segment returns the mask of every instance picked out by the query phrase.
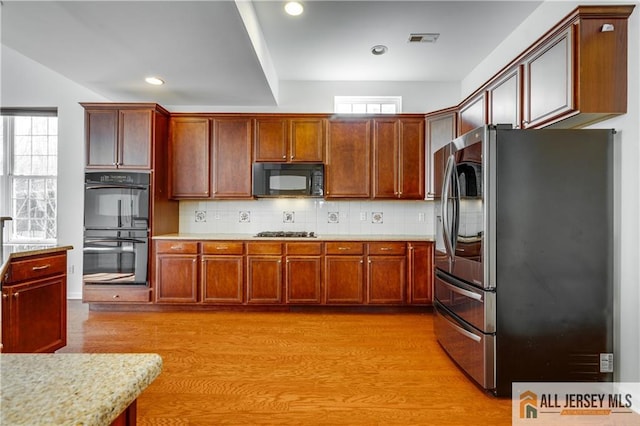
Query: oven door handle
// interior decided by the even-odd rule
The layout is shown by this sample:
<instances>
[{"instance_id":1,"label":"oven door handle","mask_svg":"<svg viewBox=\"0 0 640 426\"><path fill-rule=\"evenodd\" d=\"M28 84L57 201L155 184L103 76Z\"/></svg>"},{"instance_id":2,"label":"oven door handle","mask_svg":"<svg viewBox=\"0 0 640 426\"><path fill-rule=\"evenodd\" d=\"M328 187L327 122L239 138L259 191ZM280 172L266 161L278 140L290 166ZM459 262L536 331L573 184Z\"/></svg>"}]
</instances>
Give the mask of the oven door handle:
<instances>
[{"instance_id":1,"label":"oven door handle","mask_svg":"<svg viewBox=\"0 0 640 426\"><path fill-rule=\"evenodd\" d=\"M89 184L85 186L86 191L87 190L104 189L130 189L143 190L147 190L148 188L147 186L137 185L109 185L103 184L91 185Z\"/></svg>"},{"instance_id":2,"label":"oven door handle","mask_svg":"<svg viewBox=\"0 0 640 426\"><path fill-rule=\"evenodd\" d=\"M84 242L87 243L92 244L101 243L120 242L124 242L139 243L143 244L148 242L143 240L132 238L98 238L96 239L85 239Z\"/></svg>"}]
</instances>

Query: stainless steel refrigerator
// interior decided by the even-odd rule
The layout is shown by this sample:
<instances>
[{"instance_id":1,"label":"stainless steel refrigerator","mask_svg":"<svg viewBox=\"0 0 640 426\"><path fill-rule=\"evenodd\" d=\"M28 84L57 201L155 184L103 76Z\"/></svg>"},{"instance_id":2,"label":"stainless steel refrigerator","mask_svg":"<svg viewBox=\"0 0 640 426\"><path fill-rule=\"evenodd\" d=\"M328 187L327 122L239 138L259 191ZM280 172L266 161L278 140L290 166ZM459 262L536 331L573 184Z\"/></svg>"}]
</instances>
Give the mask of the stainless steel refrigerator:
<instances>
[{"instance_id":1,"label":"stainless steel refrigerator","mask_svg":"<svg viewBox=\"0 0 640 426\"><path fill-rule=\"evenodd\" d=\"M436 209L436 234L434 303L436 316L435 327L439 343L455 362L479 385L499 396L510 396L512 382L564 382L613 381L613 290L612 286L613 236L613 129L531 130L511 129L505 126L484 126L457 138L434 154L434 170L440 171L435 177L440 193L440 207Z\"/></svg>"}]
</instances>

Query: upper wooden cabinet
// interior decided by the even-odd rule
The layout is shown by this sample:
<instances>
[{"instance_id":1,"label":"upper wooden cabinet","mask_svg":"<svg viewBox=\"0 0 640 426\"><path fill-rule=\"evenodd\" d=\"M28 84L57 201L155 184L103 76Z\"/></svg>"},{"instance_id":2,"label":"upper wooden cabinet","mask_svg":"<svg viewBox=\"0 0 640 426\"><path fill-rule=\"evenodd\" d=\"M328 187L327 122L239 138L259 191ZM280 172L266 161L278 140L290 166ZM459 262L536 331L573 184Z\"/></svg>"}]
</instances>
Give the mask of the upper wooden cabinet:
<instances>
[{"instance_id":1,"label":"upper wooden cabinet","mask_svg":"<svg viewBox=\"0 0 640 426\"><path fill-rule=\"evenodd\" d=\"M268 116L255 118L254 155L254 161L259 162L324 162L325 121L324 117L289 117Z\"/></svg>"},{"instance_id":2,"label":"upper wooden cabinet","mask_svg":"<svg viewBox=\"0 0 640 426\"><path fill-rule=\"evenodd\" d=\"M212 194L213 198L252 198L252 181L251 177L252 161L252 126L251 119L242 117L236 118L217 118L213 120L213 153Z\"/></svg>"},{"instance_id":3,"label":"upper wooden cabinet","mask_svg":"<svg viewBox=\"0 0 640 426\"><path fill-rule=\"evenodd\" d=\"M483 91L477 95L464 102L460 108L459 115L459 125L458 127L459 131L458 135L464 134L486 123L486 100L485 93Z\"/></svg>"},{"instance_id":4,"label":"upper wooden cabinet","mask_svg":"<svg viewBox=\"0 0 640 426\"><path fill-rule=\"evenodd\" d=\"M522 114L521 106L522 100L522 66L518 66L510 71L505 72L503 76L495 81L487 90L488 104L487 116L488 116L487 122L490 124L510 124L515 128L521 128Z\"/></svg>"},{"instance_id":5,"label":"upper wooden cabinet","mask_svg":"<svg viewBox=\"0 0 640 426\"><path fill-rule=\"evenodd\" d=\"M335 119L328 122L327 142L325 172L325 193L327 198L369 198L371 194L371 177L370 173L371 157L371 120L367 118L355 118L351 119Z\"/></svg>"},{"instance_id":6,"label":"upper wooden cabinet","mask_svg":"<svg viewBox=\"0 0 640 426\"><path fill-rule=\"evenodd\" d=\"M204 117L172 117L170 121L170 137L169 160L171 175L169 185L171 198L209 198L211 194L211 156L210 152L211 146L211 124L209 119Z\"/></svg>"},{"instance_id":7,"label":"upper wooden cabinet","mask_svg":"<svg viewBox=\"0 0 640 426\"><path fill-rule=\"evenodd\" d=\"M426 139L427 149L430 154L428 156L430 163L428 167L428 198L440 197L440 183L436 183L435 177L443 175L444 169L444 154L441 148L451 142L457 136L457 115L455 107L449 109L437 111L426 116Z\"/></svg>"},{"instance_id":8,"label":"upper wooden cabinet","mask_svg":"<svg viewBox=\"0 0 640 426\"><path fill-rule=\"evenodd\" d=\"M373 120L373 198L408 199L425 199L425 141L424 134L425 122L423 117L418 118L377 118Z\"/></svg>"},{"instance_id":9,"label":"upper wooden cabinet","mask_svg":"<svg viewBox=\"0 0 640 426\"><path fill-rule=\"evenodd\" d=\"M171 197L176 199L237 198L252 198L251 177L252 134L252 120L248 117L234 117L199 114L181 114L172 117L170 121L170 141L169 160L171 175L169 184Z\"/></svg>"},{"instance_id":10,"label":"upper wooden cabinet","mask_svg":"<svg viewBox=\"0 0 640 426\"><path fill-rule=\"evenodd\" d=\"M154 153L153 149L155 144L166 144L166 128L169 113L157 104L125 104L103 103L81 103L85 110L86 168L106 169L154 169ZM163 140L155 140L157 136L163 136Z\"/></svg>"}]
</instances>

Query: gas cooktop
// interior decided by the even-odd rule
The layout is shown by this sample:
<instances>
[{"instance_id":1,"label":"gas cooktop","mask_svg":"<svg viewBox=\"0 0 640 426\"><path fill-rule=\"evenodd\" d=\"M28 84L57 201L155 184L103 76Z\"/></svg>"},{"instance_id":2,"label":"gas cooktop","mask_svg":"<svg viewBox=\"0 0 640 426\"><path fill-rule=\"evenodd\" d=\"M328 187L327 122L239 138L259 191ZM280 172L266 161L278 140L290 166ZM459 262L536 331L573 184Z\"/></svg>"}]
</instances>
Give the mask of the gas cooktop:
<instances>
[{"instance_id":1,"label":"gas cooktop","mask_svg":"<svg viewBox=\"0 0 640 426\"><path fill-rule=\"evenodd\" d=\"M258 232L254 237L267 237L288 238L315 238L316 236L314 232L298 231L264 231L262 232Z\"/></svg>"}]
</instances>

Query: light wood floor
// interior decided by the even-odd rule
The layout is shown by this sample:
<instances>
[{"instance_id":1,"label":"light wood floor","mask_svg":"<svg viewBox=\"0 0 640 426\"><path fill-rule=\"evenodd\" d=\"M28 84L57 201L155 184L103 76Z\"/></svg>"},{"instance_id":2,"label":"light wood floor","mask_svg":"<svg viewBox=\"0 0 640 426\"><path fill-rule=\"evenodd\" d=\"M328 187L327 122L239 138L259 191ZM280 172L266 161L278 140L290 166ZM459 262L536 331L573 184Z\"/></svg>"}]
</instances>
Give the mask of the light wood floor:
<instances>
[{"instance_id":1,"label":"light wood floor","mask_svg":"<svg viewBox=\"0 0 640 426\"><path fill-rule=\"evenodd\" d=\"M69 301L68 345L58 352L151 352L160 354L164 361L162 375L138 398L138 424L143 425L503 425L511 424L511 399L496 399L484 393L464 376L435 342L432 313L404 314L309 312L168 312L94 312L78 301Z\"/></svg>"}]
</instances>

